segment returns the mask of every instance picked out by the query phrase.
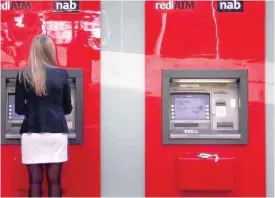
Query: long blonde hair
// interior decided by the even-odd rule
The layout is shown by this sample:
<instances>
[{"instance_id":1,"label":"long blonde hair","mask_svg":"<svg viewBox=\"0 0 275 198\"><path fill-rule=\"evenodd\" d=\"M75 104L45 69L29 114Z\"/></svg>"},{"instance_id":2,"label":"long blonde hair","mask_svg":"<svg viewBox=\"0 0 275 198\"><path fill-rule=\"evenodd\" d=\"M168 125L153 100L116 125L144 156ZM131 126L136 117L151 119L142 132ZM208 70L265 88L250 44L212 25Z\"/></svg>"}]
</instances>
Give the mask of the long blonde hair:
<instances>
[{"instance_id":1,"label":"long blonde hair","mask_svg":"<svg viewBox=\"0 0 275 198\"><path fill-rule=\"evenodd\" d=\"M57 65L56 58L56 53L55 46L51 38L43 34L35 37L32 42L28 61L30 65L26 68L20 71L19 76L19 81L23 82L22 81L22 77L26 86L27 83L31 85L35 93L39 96L43 96L47 95L46 82L46 75L45 68L48 67L54 67Z\"/></svg>"}]
</instances>

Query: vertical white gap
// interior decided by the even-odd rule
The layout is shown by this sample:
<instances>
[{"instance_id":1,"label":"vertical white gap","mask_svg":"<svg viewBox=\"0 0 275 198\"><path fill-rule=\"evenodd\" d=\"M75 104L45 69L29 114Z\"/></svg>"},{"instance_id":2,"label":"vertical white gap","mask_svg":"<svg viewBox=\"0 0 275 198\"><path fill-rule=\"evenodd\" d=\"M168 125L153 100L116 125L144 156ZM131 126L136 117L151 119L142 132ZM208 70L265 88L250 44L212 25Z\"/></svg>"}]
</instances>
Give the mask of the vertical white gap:
<instances>
[{"instance_id":1,"label":"vertical white gap","mask_svg":"<svg viewBox=\"0 0 275 198\"><path fill-rule=\"evenodd\" d=\"M273 40L273 44L272 48L273 52L272 62L271 62L273 70L273 105L273 120L270 121L273 123L273 131L270 133L273 133L273 143L272 141L273 150L272 155L273 153L273 168L271 173L269 173L272 177L272 181L269 182L273 182L273 185L272 194L268 195L269 196L274 197L275 193L275 185L274 178L275 162L275 158L274 156L275 152L274 148L275 148L274 144L275 142L275 134L274 136L275 122L274 118L275 112L275 100L274 102L275 96L275 88L274 83L275 79L275 66L274 64L275 52L274 48L275 44L274 34L275 20L275 15L274 13L275 9L275 5L274 1L270 1L271 4L273 5L271 11L270 11L273 16L274 17L271 17L273 21L271 22L273 23L272 25L271 36ZM266 6L268 2L269 3L269 1L266 1ZM268 16L267 18L269 18ZM267 155L266 157L268 157ZM267 9L266 10L267 12Z\"/></svg>"},{"instance_id":2,"label":"vertical white gap","mask_svg":"<svg viewBox=\"0 0 275 198\"><path fill-rule=\"evenodd\" d=\"M275 43L274 38L274 9L275 11L274 5L275 5L273 1L265 1L265 60L265 131L266 139L265 143L266 151L266 197L274 197L274 191L275 187L274 178L274 168L275 164L274 151L274 144L275 140L274 131L275 127L274 116L275 115L274 108L275 91L274 82L275 73L274 64L274 59L275 55L274 48Z\"/></svg>"},{"instance_id":3,"label":"vertical white gap","mask_svg":"<svg viewBox=\"0 0 275 198\"><path fill-rule=\"evenodd\" d=\"M102 40L107 38L109 32L121 41L116 42L107 42L105 48L110 50L101 49L101 65L100 69L101 81L101 124L101 179L101 197L144 197L145 193L145 154L145 147L144 143L145 129L144 125L145 107L144 97L145 91L145 75L144 36L144 1L139 1L129 2L120 0L121 1L104 1L100 9L106 11L102 18L102 22L108 17L111 25L109 30L106 23L102 23ZM127 47L124 46L124 40L127 45Z\"/></svg>"},{"instance_id":4,"label":"vertical white gap","mask_svg":"<svg viewBox=\"0 0 275 198\"><path fill-rule=\"evenodd\" d=\"M121 52L123 52L123 35L124 37L123 32L123 0L121 0L120 3L121 10L120 14L121 26L121 39L120 37L121 41Z\"/></svg>"}]
</instances>

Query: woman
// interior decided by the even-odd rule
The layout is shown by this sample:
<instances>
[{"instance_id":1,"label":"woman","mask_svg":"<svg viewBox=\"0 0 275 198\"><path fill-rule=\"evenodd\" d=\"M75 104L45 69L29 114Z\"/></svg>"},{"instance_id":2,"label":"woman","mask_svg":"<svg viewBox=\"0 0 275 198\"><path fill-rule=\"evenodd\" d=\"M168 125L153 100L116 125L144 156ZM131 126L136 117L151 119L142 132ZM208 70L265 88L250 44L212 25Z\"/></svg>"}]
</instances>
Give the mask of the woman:
<instances>
[{"instance_id":1,"label":"woman","mask_svg":"<svg viewBox=\"0 0 275 198\"><path fill-rule=\"evenodd\" d=\"M53 197L62 197L61 180L61 175L62 163L68 160L67 153L68 143L68 139L67 135L68 131L65 115L71 113L72 109L70 88L68 80L68 75L67 71L57 67L55 47L53 41L45 35L40 35L35 37L32 43L29 58L29 66L19 72L17 76L15 96L15 113L26 116L21 127L20 134L22 134L21 141L22 163L27 165L29 176L29 197L42 197L42 187L43 165L45 165L49 189L48 190L48 196Z\"/></svg>"}]
</instances>

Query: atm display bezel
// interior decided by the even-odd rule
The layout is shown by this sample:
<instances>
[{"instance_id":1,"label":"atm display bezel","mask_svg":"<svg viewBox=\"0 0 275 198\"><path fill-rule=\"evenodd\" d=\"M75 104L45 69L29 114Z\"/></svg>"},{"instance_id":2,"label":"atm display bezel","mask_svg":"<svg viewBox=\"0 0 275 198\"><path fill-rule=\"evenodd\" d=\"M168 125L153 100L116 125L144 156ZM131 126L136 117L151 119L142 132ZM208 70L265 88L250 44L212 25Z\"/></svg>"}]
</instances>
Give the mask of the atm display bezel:
<instances>
[{"instance_id":1,"label":"atm display bezel","mask_svg":"<svg viewBox=\"0 0 275 198\"><path fill-rule=\"evenodd\" d=\"M248 144L248 74L247 70L213 70L163 70L162 73L162 143L167 145L180 144L243 144ZM192 79L199 79L207 81L211 81L211 79L236 79L239 85L239 103L241 108L239 108L239 130L242 138L236 139L217 139L213 138L205 139L197 139L187 138L171 139L170 136L170 84L172 79L185 79L188 81L192 81Z\"/></svg>"}]
</instances>

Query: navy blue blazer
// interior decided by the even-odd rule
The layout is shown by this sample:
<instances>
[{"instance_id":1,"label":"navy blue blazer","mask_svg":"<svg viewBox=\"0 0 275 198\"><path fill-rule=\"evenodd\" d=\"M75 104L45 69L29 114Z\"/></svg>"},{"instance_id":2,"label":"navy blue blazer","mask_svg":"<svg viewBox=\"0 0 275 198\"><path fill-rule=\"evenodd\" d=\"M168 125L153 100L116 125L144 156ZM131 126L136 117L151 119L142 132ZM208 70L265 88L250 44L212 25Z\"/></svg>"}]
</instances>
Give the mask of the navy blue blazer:
<instances>
[{"instance_id":1,"label":"navy blue blazer","mask_svg":"<svg viewBox=\"0 0 275 198\"><path fill-rule=\"evenodd\" d=\"M46 68L46 80L47 96L37 96L32 88L28 83L25 87L24 82L19 82L19 72L16 79L15 102L15 112L19 115L25 115L24 120L21 126L20 134L29 132L36 133L46 132L55 133L68 133L68 129L66 120L64 115L70 114L72 110L71 93L68 74L66 70L59 68Z\"/></svg>"}]
</instances>

